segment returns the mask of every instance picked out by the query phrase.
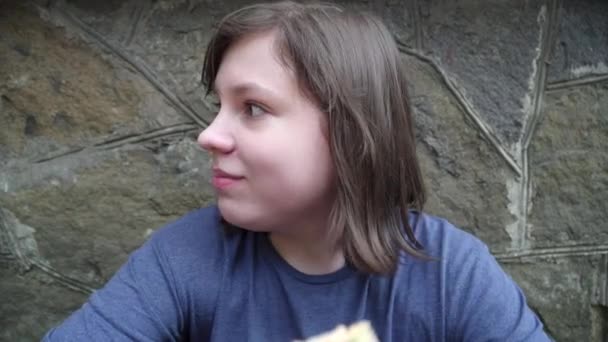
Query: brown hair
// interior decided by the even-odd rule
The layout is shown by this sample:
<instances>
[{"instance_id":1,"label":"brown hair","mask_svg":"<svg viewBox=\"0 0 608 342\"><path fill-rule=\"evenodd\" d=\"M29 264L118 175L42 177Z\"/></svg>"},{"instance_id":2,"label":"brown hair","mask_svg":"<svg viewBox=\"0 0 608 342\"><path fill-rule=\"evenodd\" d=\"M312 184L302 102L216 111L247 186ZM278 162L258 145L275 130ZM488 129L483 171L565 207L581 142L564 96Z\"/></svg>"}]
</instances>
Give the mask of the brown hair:
<instances>
[{"instance_id":1,"label":"brown hair","mask_svg":"<svg viewBox=\"0 0 608 342\"><path fill-rule=\"evenodd\" d=\"M337 173L337 199L330 218L330 226L340 238L347 261L363 272L386 274L396 269L401 251L427 259L408 222L408 212L410 208L421 210L425 200L422 177L416 155L411 111L406 90L406 78L395 41L382 21L369 14L351 12L332 4L301 4L289 1L251 5L229 14L222 20L207 49L201 79L210 93L224 54L231 44L246 35L257 32L272 31L277 33L276 44L278 54L286 66L294 70L302 91L316 101L327 115L329 143Z\"/></svg>"}]
</instances>

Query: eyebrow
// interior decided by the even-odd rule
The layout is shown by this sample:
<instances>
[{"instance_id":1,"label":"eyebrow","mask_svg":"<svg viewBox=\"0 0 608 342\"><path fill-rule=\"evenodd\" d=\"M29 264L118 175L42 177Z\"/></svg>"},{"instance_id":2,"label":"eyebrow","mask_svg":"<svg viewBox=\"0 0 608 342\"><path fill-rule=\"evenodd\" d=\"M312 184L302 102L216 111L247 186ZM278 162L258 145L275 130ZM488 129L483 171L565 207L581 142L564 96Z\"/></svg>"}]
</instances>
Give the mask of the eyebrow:
<instances>
[{"instance_id":1,"label":"eyebrow","mask_svg":"<svg viewBox=\"0 0 608 342\"><path fill-rule=\"evenodd\" d=\"M267 94L277 98L276 92L270 89L253 82L244 82L246 83L241 83L229 86L226 90L230 93L240 96L250 93L258 93ZM214 83L213 91L217 94L223 93L219 91Z\"/></svg>"}]
</instances>

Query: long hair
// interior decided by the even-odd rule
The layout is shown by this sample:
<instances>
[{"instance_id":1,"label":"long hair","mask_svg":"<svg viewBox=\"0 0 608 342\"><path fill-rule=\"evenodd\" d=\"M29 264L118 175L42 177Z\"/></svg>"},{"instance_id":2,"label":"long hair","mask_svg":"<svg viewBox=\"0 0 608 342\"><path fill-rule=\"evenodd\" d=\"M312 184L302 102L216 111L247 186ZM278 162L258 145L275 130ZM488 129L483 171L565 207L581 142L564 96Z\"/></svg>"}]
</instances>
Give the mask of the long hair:
<instances>
[{"instance_id":1,"label":"long hair","mask_svg":"<svg viewBox=\"0 0 608 342\"><path fill-rule=\"evenodd\" d=\"M227 15L220 23L207 48L202 73L202 80L209 94L213 88L214 81L226 50L237 40L252 33L269 31L276 33L276 51L284 65L294 71L302 92L313 99L327 115L328 138L337 176L337 197L330 215L330 228L338 237L348 262L361 271L369 273L389 274L396 269L402 251L427 260L408 220L408 210L413 209L421 211L426 198L416 152L410 105L406 89L406 77L395 41L381 20L370 14L349 11L332 4L302 4L289 1L251 5Z\"/></svg>"}]
</instances>

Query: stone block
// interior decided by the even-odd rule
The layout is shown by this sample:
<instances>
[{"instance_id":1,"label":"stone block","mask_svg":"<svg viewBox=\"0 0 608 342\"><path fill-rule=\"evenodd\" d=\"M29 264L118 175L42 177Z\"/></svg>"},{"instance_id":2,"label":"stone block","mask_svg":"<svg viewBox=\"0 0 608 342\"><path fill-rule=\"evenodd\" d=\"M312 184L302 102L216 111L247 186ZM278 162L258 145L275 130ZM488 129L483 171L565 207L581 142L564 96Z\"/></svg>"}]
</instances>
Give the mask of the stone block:
<instances>
[{"instance_id":1,"label":"stone block","mask_svg":"<svg viewBox=\"0 0 608 342\"><path fill-rule=\"evenodd\" d=\"M534 87L535 61L540 55L539 47L541 42L541 14L546 8L545 1L534 1L520 0L507 2L498 0L486 1L448 1L432 0L422 2L424 41L424 45L454 80L459 84L469 100L486 123L493 129L504 144L515 150L515 145L520 139L527 116L531 109L531 91Z\"/></svg>"},{"instance_id":2,"label":"stone block","mask_svg":"<svg viewBox=\"0 0 608 342\"><path fill-rule=\"evenodd\" d=\"M529 224L530 240L534 246L541 246L608 243L608 231L605 226L608 219L608 203L605 198L608 191L608 82L587 86L550 92L546 94L542 120L539 124L529 150L531 177L533 186Z\"/></svg>"},{"instance_id":3,"label":"stone block","mask_svg":"<svg viewBox=\"0 0 608 342\"><path fill-rule=\"evenodd\" d=\"M0 64L0 128L0 165L11 157L32 160L43 158L50 154L95 144L106 139L130 135L191 121L179 115L160 97L157 91L140 76L128 71L120 60L100 54L99 50L75 36L69 36L64 29L44 20L33 6L22 5L15 2L5 2L0 5L0 30L2 34L0 41L0 55L6 56L6 63Z\"/></svg>"},{"instance_id":4,"label":"stone block","mask_svg":"<svg viewBox=\"0 0 608 342\"><path fill-rule=\"evenodd\" d=\"M416 31L415 33L416 19L414 16L417 10L415 7L416 3L414 1L396 0L358 0L354 1L350 0L334 0L330 2L334 2L344 7L367 12L373 13L382 19L394 36L400 42L410 47L416 47Z\"/></svg>"},{"instance_id":5,"label":"stone block","mask_svg":"<svg viewBox=\"0 0 608 342\"><path fill-rule=\"evenodd\" d=\"M191 210L210 204L213 200L213 191L209 183L209 161L206 154L200 150L192 137L186 137L168 144L150 142L140 146L126 146L113 150L67 156L62 160L53 160L39 166L42 170L34 171L35 175L19 169L8 170L6 182L19 185L0 195L0 206L10 210L22 223L34 228L40 256L59 272L95 288L99 287L105 283L133 250L142 244L152 231ZM66 158L73 158L75 162L66 162ZM52 163L59 163L62 167L53 167Z\"/></svg>"},{"instance_id":6,"label":"stone block","mask_svg":"<svg viewBox=\"0 0 608 342\"><path fill-rule=\"evenodd\" d=\"M59 284L50 277L40 270L34 269L22 274L11 269L0 267L0 293L2 293L2 305L0 305L0 341L40 341L46 331L60 322L82 305L88 295L73 291Z\"/></svg>"},{"instance_id":7,"label":"stone block","mask_svg":"<svg viewBox=\"0 0 608 342\"><path fill-rule=\"evenodd\" d=\"M562 81L601 74L608 75L608 26L606 18L608 18L608 1L584 0L582 1L563 1L562 5L558 36L553 51L553 56L548 68L548 82Z\"/></svg>"},{"instance_id":8,"label":"stone block","mask_svg":"<svg viewBox=\"0 0 608 342\"><path fill-rule=\"evenodd\" d=\"M592 341L592 312L591 301L595 275L601 260L600 256L575 256L564 258L547 258L542 260L534 259L524 260L518 263L512 263L502 264L505 268L526 294L529 305L536 311L546 326L546 331L557 341Z\"/></svg>"},{"instance_id":9,"label":"stone block","mask_svg":"<svg viewBox=\"0 0 608 342\"><path fill-rule=\"evenodd\" d=\"M428 211L437 215L445 217L458 226L475 234L490 246L493 251L503 251L509 249L515 242L506 227L517 219L509 213L506 184L508 179L513 180L514 176L505 162L490 143L483 138L478 130L462 111L457 100L442 82L437 72L428 65L412 57L406 56L404 60L410 79L410 94L415 110L415 119L417 126L418 151L429 196Z\"/></svg>"},{"instance_id":10,"label":"stone block","mask_svg":"<svg viewBox=\"0 0 608 342\"><path fill-rule=\"evenodd\" d=\"M231 8L235 9L252 2L242 1L211 2L207 1L157 1L151 2L127 1L107 7L104 11L94 10L98 5L85 1L79 1L75 3L70 2L65 6L60 6L61 10L71 16L76 17L89 28L98 34L116 49L138 62L146 70L152 72L159 82L173 93L191 110L207 120L211 118L209 110L203 100L205 91L201 85L201 73L205 49L215 24ZM99 40L87 37L92 43L99 44Z\"/></svg>"}]
</instances>

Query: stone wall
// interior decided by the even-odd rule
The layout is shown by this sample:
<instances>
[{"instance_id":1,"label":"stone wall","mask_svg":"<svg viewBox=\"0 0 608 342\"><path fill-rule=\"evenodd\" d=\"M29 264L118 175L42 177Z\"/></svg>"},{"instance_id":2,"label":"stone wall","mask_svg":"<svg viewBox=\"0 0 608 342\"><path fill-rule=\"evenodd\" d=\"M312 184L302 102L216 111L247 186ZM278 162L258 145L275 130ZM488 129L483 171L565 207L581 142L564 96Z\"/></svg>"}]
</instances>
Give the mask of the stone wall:
<instances>
[{"instance_id":1,"label":"stone wall","mask_svg":"<svg viewBox=\"0 0 608 342\"><path fill-rule=\"evenodd\" d=\"M195 144L196 134L209 123L210 114L199 83L202 55L214 22L247 1L160 0L154 1L0 1L0 341L33 341L80 306L94 289L103 285L126 258L153 230L188 211L213 202L208 173L209 159ZM500 262L525 291L532 306L558 341L604 341L608 339L608 19L608 2L601 0L451 0L342 1L345 5L370 9L384 17L397 39L411 79L411 94L416 113L418 148L431 197L426 211L445 217L485 241Z\"/></svg>"}]
</instances>

